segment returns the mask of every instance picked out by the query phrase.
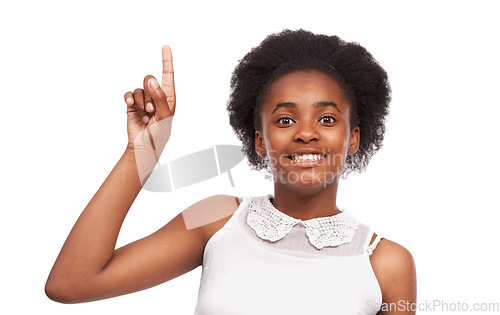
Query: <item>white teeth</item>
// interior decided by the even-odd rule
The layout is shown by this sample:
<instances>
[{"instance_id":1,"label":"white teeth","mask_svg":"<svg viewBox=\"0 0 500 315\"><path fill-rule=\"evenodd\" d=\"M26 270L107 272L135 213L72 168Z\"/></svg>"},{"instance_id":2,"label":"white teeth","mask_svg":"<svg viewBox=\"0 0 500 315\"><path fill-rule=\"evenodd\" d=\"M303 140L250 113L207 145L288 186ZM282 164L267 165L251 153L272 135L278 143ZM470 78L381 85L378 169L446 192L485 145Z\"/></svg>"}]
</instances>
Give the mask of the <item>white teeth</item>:
<instances>
[{"instance_id":1,"label":"white teeth","mask_svg":"<svg viewBox=\"0 0 500 315\"><path fill-rule=\"evenodd\" d=\"M303 154L301 155L292 155L291 158L292 160L297 162L310 161L314 161L319 160L324 158L324 155L322 154Z\"/></svg>"}]
</instances>

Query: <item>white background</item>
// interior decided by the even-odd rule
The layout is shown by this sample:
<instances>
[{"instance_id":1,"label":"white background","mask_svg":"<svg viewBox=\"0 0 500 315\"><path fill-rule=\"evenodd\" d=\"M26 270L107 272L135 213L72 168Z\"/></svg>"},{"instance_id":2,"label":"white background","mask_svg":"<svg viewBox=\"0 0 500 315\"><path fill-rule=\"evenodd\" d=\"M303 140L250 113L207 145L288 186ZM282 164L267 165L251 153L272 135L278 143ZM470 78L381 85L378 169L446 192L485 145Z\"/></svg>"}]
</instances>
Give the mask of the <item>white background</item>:
<instances>
[{"instance_id":1,"label":"white background","mask_svg":"<svg viewBox=\"0 0 500 315\"><path fill-rule=\"evenodd\" d=\"M62 245L74 222L123 153L127 141L124 93L141 86L144 75L161 76L161 46L168 43L173 49L178 105L171 139L161 160L165 161L220 144L239 144L229 125L225 107L228 98L230 74L240 58L269 34L287 28L304 28L318 33L335 34L346 40L359 42L368 49L388 72L392 85L393 97L384 146L374 158L365 173L353 176L340 185L338 205L353 212L359 220L370 225L380 234L405 246L414 255L418 276L418 302L438 300L448 303L499 302L500 284L498 247L499 193L498 138L500 51L498 42L500 23L494 1L419 1L412 4L401 1L352 2L342 1L230 2L204 1L118 2L88 1L77 4L71 1L20 1L1 5L0 30L1 34L0 65L2 122L0 232L1 239L0 314L103 314L111 310L121 314L192 314L195 306L201 268L152 289L108 300L77 305L63 305L51 301L44 295L44 283ZM118 242L120 246L151 233L193 202L213 194L255 195L272 192L272 185L243 162L232 170L236 188L231 187L226 175L171 193L140 192L125 222Z\"/></svg>"}]
</instances>

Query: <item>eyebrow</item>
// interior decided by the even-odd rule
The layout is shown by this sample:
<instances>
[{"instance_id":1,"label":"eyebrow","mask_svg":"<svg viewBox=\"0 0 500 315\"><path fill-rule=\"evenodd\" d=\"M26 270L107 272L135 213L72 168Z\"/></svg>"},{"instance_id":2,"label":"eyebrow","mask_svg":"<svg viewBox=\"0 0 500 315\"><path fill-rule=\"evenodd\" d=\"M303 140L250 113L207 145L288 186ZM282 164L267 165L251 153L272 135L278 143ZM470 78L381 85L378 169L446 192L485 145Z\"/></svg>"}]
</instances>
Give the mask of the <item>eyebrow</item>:
<instances>
[{"instance_id":1,"label":"eyebrow","mask_svg":"<svg viewBox=\"0 0 500 315\"><path fill-rule=\"evenodd\" d=\"M341 112L336 103L332 102L328 102L323 101L319 102L318 102L313 105L315 107L322 107L331 106L335 108L338 112ZM272 113L276 112L279 108L284 107L296 108L296 104L292 102L281 102L283 103L278 103Z\"/></svg>"}]
</instances>

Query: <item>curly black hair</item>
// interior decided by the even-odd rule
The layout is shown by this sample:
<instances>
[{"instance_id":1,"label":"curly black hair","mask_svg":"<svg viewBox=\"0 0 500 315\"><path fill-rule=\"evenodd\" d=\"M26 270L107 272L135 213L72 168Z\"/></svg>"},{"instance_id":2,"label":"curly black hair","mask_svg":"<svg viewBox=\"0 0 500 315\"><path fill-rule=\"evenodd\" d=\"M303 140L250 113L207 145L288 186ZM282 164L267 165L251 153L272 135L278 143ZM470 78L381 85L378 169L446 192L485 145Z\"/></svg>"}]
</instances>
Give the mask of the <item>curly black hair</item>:
<instances>
[{"instance_id":1,"label":"curly black hair","mask_svg":"<svg viewBox=\"0 0 500 315\"><path fill-rule=\"evenodd\" d=\"M284 75L296 71L317 70L330 76L342 87L351 106L350 124L351 130L358 125L360 130L360 143L357 152L347 156L342 174L345 178L350 172L362 172L375 152L381 148L385 130L385 124L391 92L387 74L367 50L357 43L343 41L339 37L316 34L301 29L296 31L286 30L269 36L241 59L231 78L231 92L227 107L230 119L230 123L243 146L243 150L252 169L258 170L267 169L269 164L266 157L259 156L255 151L255 131L260 129L260 107L271 84Z\"/></svg>"}]
</instances>

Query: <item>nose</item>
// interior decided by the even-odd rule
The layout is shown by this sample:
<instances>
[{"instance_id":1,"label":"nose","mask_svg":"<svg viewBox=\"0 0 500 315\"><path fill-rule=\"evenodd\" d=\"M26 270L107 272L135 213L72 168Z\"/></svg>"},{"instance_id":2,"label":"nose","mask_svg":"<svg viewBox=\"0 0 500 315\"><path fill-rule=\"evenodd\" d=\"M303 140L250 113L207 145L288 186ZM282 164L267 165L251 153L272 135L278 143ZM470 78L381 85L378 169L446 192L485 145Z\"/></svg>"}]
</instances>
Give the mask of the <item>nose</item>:
<instances>
[{"instance_id":1,"label":"nose","mask_svg":"<svg viewBox=\"0 0 500 315\"><path fill-rule=\"evenodd\" d=\"M294 140L300 142L308 143L312 141L316 141L319 140L319 134L315 128L311 123L303 122L297 124L297 127L296 132L294 136Z\"/></svg>"}]
</instances>

